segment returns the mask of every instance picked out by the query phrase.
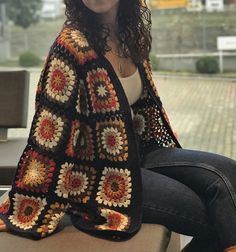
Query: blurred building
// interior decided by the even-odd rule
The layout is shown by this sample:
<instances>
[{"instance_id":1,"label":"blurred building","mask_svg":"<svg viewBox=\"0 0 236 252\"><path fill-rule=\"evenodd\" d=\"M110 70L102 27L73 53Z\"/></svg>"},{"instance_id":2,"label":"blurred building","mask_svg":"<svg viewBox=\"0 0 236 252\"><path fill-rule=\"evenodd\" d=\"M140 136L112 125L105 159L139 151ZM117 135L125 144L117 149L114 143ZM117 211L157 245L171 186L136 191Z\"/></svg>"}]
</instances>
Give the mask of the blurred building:
<instances>
[{"instance_id":1,"label":"blurred building","mask_svg":"<svg viewBox=\"0 0 236 252\"><path fill-rule=\"evenodd\" d=\"M45 19L54 19L63 15L64 13L64 7L63 0L43 0L43 3L41 13L41 17Z\"/></svg>"},{"instance_id":2,"label":"blurred building","mask_svg":"<svg viewBox=\"0 0 236 252\"><path fill-rule=\"evenodd\" d=\"M161 10L166 9L173 9L186 8L188 4L188 0L149 0L151 8L154 9L160 9L158 10L163 9Z\"/></svg>"},{"instance_id":3,"label":"blurred building","mask_svg":"<svg viewBox=\"0 0 236 252\"><path fill-rule=\"evenodd\" d=\"M202 11L204 8L203 4L201 0L190 0L188 1L187 10L190 11L194 11L192 12L198 11Z\"/></svg>"},{"instance_id":4,"label":"blurred building","mask_svg":"<svg viewBox=\"0 0 236 252\"><path fill-rule=\"evenodd\" d=\"M150 0L146 2L148 2L151 9L163 10L174 9L185 9L188 11L203 11L204 9L209 12L214 11L224 11L225 9L224 7L227 5L236 5L236 0Z\"/></svg>"}]
</instances>

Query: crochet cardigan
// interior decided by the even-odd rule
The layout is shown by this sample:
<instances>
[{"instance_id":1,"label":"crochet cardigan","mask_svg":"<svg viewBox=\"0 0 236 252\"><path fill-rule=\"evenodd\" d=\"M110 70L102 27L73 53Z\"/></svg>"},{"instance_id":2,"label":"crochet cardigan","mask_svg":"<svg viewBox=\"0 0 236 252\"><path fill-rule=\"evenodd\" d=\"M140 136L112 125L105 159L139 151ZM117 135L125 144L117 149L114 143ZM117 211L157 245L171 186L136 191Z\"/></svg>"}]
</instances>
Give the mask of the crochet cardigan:
<instances>
[{"instance_id":1,"label":"crochet cardigan","mask_svg":"<svg viewBox=\"0 0 236 252\"><path fill-rule=\"evenodd\" d=\"M5 223L9 231L18 235L37 240L53 234L57 232L59 223L64 214L69 214L73 225L77 228L92 235L112 240L121 240L128 239L140 230L142 219L142 198L141 161L144 153L158 147L182 148L174 134L153 81L149 58L137 66L144 85L142 95L135 103L131 105L134 115L132 120L130 107L123 88L109 61L93 49L81 31L67 26L61 30L51 47L38 83L35 99L35 111L26 145L19 160L11 188L5 200L0 206L0 217Z\"/></svg>"}]
</instances>

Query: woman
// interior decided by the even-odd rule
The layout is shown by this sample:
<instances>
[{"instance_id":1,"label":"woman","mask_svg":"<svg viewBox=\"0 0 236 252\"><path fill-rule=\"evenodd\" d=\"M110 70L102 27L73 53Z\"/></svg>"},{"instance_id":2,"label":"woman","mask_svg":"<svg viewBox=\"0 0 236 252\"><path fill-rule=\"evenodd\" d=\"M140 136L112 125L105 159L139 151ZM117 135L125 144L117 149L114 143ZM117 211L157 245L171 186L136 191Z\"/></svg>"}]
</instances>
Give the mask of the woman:
<instances>
[{"instance_id":1,"label":"woman","mask_svg":"<svg viewBox=\"0 0 236 252\"><path fill-rule=\"evenodd\" d=\"M1 228L34 239L38 239L54 233L60 220L65 213L70 214L72 222L75 226L94 235L104 234L104 238L122 239L135 234L140 229L140 222L159 223L176 232L194 237L183 251L236 251L236 162L220 155L205 152L182 149L172 130L166 114L152 80L148 57L151 47L150 22L150 13L146 6L138 0L66 0L67 22L52 46L39 82L36 97L36 110L27 145L18 164L17 171L9 195L0 208Z\"/></svg>"}]
</instances>

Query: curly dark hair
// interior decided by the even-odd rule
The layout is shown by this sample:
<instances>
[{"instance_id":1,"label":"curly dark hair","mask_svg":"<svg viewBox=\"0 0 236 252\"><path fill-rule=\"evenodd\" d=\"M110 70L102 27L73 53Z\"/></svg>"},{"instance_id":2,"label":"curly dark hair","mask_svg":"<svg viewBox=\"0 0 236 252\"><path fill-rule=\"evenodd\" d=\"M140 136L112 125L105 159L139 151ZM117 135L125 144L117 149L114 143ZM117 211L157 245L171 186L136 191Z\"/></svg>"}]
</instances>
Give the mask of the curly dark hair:
<instances>
[{"instance_id":1,"label":"curly dark hair","mask_svg":"<svg viewBox=\"0 0 236 252\"><path fill-rule=\"evenodd\" d=\"M119 8L117 16L118 28L116 33L119 43L119 48L125 57L131 57L135 63L139 63L148 58L151 50L151 44L152 40L151 33L151 13L146 4L142 4L143 0L120 0ZM84 5L82 0L64 0L66 7L65 13L67 18L64 25L67 26L72 26L81 30L84 34L95 51L100 54L104 54L111 49L107 44L107 39L109 35L109 28L106 26L100 23L98 15L89 9Z\"/></svg>"}]
</instances>

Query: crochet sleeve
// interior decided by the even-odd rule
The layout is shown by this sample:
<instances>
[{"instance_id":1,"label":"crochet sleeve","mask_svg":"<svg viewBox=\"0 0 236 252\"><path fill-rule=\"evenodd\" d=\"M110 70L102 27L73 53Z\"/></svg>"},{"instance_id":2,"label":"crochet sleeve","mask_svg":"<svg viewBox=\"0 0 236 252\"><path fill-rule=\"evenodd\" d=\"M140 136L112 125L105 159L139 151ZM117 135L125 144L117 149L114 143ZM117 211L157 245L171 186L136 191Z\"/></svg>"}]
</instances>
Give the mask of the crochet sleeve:
<instances>
[{"instance_id":1,"label":"crochet sleeve","mask_svg":"<svg viewBox=\"0 0 236 252\"><path fill-rule=\"evenodd\" d=\"M147 78L150 84L155 96L157 99L159 105L159 109L161 113L161 117L159 117L158 122L157 129L159 126L159 133L158 131L156 135L159 136L160 129L161 130L170 128L169 129L168 131L171 135L171 137L173 141L172 140L170 145L170 143L166 143L165 146L169 146L176 147L176 146L181 148L181 146L178 140L178 134L173 128L167 113L164 107L158 91L155 84L153 79L152 66L150 58L147 58L147 60L145 60L143 64L146 75ZM163 127L163 122L165 122L165 127ZM162 140L163 138L163 133L161 136Z\"/></svg>"},{"instance_id":2,"label":"crochet sleeve","mask_svg":"<svg viewBox=\"0 0 236 252\"><path fill-rule=\"evenodd\" d=\"M74 148L79 132L79 126L75 119L78 88L78 70L75 66L73 58L68 56L65 51L62 51L56 48L51 50L46 61L39 81L35 99L35 110L26 146L22 151L12 183L11 188L6 194L3 201L0 204L0 217L6 225L8 231L18 235L37 240L52 234L57 231L58 224L64 215L68 206L68 192L67 188L70 182L70 173L74 164Z\"/></svg>"}]
</instances>

